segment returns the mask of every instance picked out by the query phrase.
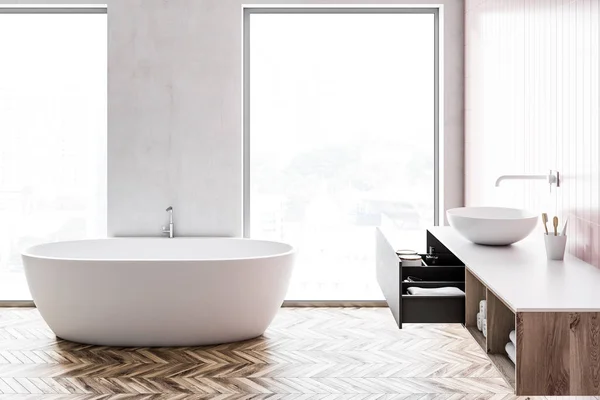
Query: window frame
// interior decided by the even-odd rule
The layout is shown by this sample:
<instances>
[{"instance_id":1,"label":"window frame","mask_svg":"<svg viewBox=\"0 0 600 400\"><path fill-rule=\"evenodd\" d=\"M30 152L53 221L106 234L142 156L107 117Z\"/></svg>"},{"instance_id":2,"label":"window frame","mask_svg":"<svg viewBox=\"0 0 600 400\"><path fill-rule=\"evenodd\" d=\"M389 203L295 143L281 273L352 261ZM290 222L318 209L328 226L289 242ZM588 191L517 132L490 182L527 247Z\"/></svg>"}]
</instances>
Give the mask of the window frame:
<instances>
[{"instance_id":1,"label":"window frame","mask_svg":"<svg viewBox=\"0 0 600 400\"><path fill-rule=\"evenodd\" d=\"M88 4L68 5L56 4L58 5L49 4L45 5L35 4L14 4L8 5L2 4L0 7L0 14L108 14L108 8L107 4ZM34 300L18 300L0 299L0 307L35 307Z\"/></svg>"},{"instance_id":2,"label":"window frame","mask_svg":"<svg viewBox=\"0 0 600 400\"><path fill-rule=\"evenodd\" d=\"M68 6L62 5L28 5L23 4L19 5L0 5L0 14L107 14L107 5L103 4L79 5Z\"/></svg>"},{"instance_id":3,"label":"window frame","mask_svg":"<svg viewBox=\"0 0 600 400\"><path fill-rule=\"evenodd\" d=\"M439 168L443 163L443 154L441 150L443 141L443 128L440 124L442 108L440 89L440 80L442 75L440 65L441 53L441 36L440 23L441 5L421 6L396 5L374 6L343 6L337 7L328 5L321 7L313 5L304 7L298 6L263 6L248 6L242 5L242 12L242 116L243 186L242 223L243 237L249 238L251 229L250 213L251 209L250 186L251 182L250 159L251 155L250 108L250 18L252 14L410 14L432 14L434 18L434 184L434 226L440 226L440 217L443 213L444 208L441 196L443 185L443 171Z\"/></svg>"}]
</instances>

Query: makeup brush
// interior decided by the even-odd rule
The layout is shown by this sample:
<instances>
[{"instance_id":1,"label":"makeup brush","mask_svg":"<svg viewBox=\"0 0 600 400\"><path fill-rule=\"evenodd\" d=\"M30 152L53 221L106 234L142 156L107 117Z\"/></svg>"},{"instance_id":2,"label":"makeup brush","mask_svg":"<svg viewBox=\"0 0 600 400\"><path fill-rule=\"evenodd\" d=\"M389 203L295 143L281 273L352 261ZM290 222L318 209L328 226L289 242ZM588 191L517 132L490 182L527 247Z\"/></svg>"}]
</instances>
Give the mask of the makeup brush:
<instances>
[{"instance_id":1,"label":"makeup brush","mask_svg":"<svg viewBox=\"0 0 600 400\"><path fill-rule=\"evenodd\" d=\"M558 222L559 224L558 218L559 217L555 216L553 218L554 236L557 236L558 234Z\"/></svg>"},{"instance_id":2,"label":"makeup brush","mask_svg":"<svg viewBox=\"0 0 600 400\"><path fill-rule=\"evenodd\" d=\"M544 225L545 230L545 234L548 235L548 229L547 227L548 217L547 213L542 213L542 221Z\"/></svg>"}]
</instances>

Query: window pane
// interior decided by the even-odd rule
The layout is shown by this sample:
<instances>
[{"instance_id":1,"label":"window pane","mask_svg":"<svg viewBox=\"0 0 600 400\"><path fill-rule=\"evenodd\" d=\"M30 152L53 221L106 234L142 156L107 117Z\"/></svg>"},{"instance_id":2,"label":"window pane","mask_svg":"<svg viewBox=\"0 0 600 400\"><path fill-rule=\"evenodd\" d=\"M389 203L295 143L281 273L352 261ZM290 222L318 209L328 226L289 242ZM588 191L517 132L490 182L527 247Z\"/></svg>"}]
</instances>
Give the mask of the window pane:
<instances>
[{"instance_id":1,"label":"window pane","mask_svg":"<svg viewBox=\"0 0 600 400\"><path fill-rule=\"evenodd\" d=\"M370 300L383 298L375 280L374 227L387 225L396 226L406 234L406 247L421 251L425 241L424 228L434 224L434 16L429 14L251 14L250 29L250 224L252 237L282 240L297 245L299 252L288 300Z\"/></svg>"},{"instance_id":2,"label":"window pane","mask_svg":"<svg viewBox=\"0 0 600 400\"><path fill-rule=\"evenodd\" d=\"M107 31L106 14L0 14L0 51L2 55L0 66L0 300L21 300L30 299L19 255L26 247L42 242L106 236L106 171Z\"/></svg>"}]
</instances>

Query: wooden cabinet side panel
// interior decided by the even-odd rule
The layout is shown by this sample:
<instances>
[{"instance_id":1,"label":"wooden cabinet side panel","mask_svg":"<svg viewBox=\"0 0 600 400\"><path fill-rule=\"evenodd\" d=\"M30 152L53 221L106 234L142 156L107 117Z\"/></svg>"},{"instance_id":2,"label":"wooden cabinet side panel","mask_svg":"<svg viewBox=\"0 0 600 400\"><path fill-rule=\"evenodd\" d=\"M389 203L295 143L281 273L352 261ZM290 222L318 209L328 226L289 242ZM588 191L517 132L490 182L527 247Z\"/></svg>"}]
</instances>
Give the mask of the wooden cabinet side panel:
<instances>
[{"instance_id":1,"label":"wooden cabinet side panel","mask_svg":"<svg viewBox=\"0 0 600 400\"><path fill-rule=\"evenodd\" d=\"M600 395L600 313L571 313L569 322L570 334L570 371L571 369L570 393L578 395Z\"/></svg>"},{"instance_id":2,"label":"wooden cabinet side panel","mask_svg":"<svg viewBox=\"0 0 600 400\"><path fill-rule=\"evenodd\" d=\"M565 313L517 313L517 340L516 389L517 395L557 396L561 395L580 396L600 396L600 313Z\"/></svg>"},{"instance_id":3,"label":"wooden cabinet side panel","mask_svg":"<svg viewBox=\"0 0 600 400\"><path fill-rule=\"evenodd\" d=\"M517 313L517 340L516 387L517 395L534 395L557 396L570 394L570 367L569 356L570 350L569 346L570 342L569 323L570 317L569 313Z\"/></svg>"},{"instance_id":4,"label":"wooden cabinet side panel","mask_svg":"<svg viewBox=\"0 0 600 400\"><path fill-rule=\"evenodd\" d=\"M465 326L469 327L472 326L477 326L477 314L479 311L479 302L486 299L486 287L465 267Z\"/></svg>"}]
</instances>

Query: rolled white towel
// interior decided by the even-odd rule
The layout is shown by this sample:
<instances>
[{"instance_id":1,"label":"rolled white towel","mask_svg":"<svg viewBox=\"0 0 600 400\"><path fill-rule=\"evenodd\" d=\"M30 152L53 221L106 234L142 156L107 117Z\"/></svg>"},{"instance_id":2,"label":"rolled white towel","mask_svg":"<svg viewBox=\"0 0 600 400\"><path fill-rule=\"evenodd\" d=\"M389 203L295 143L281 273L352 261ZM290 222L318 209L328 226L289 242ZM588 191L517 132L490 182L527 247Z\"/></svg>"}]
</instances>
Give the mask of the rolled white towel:
<instances>
[{"instance_id":1,"label":"rolled white towel","mask_svg":"<svg viewBox=\"0 0 600 400\"><path fill-rule=\"evenodd\" d=\"M485 319L483 319L482 326L483 329L482 330L483 336L487 338L487 320Z\"/></svg>"},{"instance_id":2,"label":"rolled white towel","mask_svg":"<svg viewBox=\"0 0 600 400\"><path fill-rule=\"evenodd\" d=\"M466 294L458 288L454 287L430 288L410 287L406 290L409 294L419 296L463 296Z\"/></svg>"},{"instance_id":3,"label":"rolled white towel","mask_svg":"<svg viewBox=\"0 0 600 400\"><path fill-rule=\"evenodd\" d=\"M483 327L483 317L481 313L478 313L477 316L477 327L479 331L482 331Z\"/></svg>"},{"instance_id":4,"label":"rolled white towel","mask_svg":"<svg viewBox=\"0 0 600 400\"><path fill-rule=\"evenodd\" d=\"M481 300L479 304L479 311L485 316L487 312L487 304L486 300Z\"/></svg>"},{"instance_id":5,"label":"rolled white towel","mask_svg":"<svg viewBox=\"0 0 600 400\"><path fill-rule=\"evenodd\" d=\"M509 338L512 343L516 346L516 331L514 330L509 333Z\"/></svg>"},{"instance_id":6,"label":"rolled white towel","mask_svg":"<svg viewBox=\"0 0 600 400\"><path fill-rule=\"evenodd\" d=\"M505 349L506 351L508 356L513 363L516 364L516 350L515 345L511 342L510 342L506 344Z\"/></svg>"}]
</instances>

